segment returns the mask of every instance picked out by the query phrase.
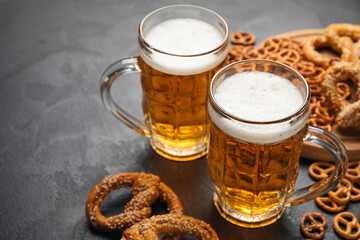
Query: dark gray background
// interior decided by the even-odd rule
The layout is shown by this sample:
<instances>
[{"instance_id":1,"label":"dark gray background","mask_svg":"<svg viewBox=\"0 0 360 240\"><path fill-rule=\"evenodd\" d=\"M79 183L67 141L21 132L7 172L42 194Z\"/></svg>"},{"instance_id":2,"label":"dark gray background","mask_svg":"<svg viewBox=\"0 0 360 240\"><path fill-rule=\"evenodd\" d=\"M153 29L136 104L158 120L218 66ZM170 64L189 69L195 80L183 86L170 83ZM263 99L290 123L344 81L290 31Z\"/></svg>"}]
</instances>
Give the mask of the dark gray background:
<instances>
[{"instance_id":1,"label":"dark gray background","mask_svg":"<svg viewBox=\"0 0 360 240\"><path fill-rule=\"evenodd\" d=\"M212 186L207 175L206 158L187 163L178 163L166 160L154 153L146 138L127 128L106 111L101 102L99 94L99 79L104 69L113 62L121 58L137 55L137 27L142 18L151 11L166 5L181 3L200 5L216 11L227 21L231 32L241 30L254 32L260 42L270 36L289 31L310 28L323 28L334 22L344 22L360 24L360 0L354 0L227 0L189 1L91 0L0 0L0 218L0 239L119 239L122 233L106 234L96 231L89 227L84 212L86 198L93 186L106 176L119 172L136 172L143 171L156 174L178 194L184 206L185 214L201 219L211 224L222 240L239 239L302 239L299 227L300 218L309 211L321 211L313 201L287 209L281 219L273 225L258 230L247 230L236 227L221 218L212 204ZM138 88L137 75L115 88L123 93L116 97L130 109L139 109L141 94ZM128 190L122 190L108 197L102 207L106 215L121 212L121 207L128 199ZM301 159L301 173L297 186L303 186L312 182L306 172L309 160ZM329 222L326 232L326 239L336 239L332 226L333 214L326 214ZM351 203L347 210L355 212L360 217L359 203ZM157 203L154 207L155 212L162 212L164 207ZM135 115L141 113L134 110Z\"/></svg>"}]
</instances>

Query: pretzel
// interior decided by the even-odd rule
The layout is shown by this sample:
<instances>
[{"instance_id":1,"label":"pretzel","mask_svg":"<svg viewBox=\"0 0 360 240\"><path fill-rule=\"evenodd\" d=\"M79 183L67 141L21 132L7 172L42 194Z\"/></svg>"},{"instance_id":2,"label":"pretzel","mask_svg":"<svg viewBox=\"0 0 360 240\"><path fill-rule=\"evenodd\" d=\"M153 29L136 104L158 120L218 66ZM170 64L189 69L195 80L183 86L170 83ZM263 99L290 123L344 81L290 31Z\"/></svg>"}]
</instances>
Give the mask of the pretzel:
<instances>
[{"instance_id":1,"label":"pretzel","mask_svg":"<svg viewBox=\"0 0 360 240\"><path fill-rule=\"evenodd\" d=\"M329 47L331 46L326 37L324 36L316 36L314 37L310 37L306 39L303 45L303 49L305 57L310 61L314 62L316 65L324 67L328 67L329 66L332 59L323 55L316 50L316 48L325 47Z\"/></svg>"},{"instance_id":2,"label":"pretzel","mask_svg":"<svg viewBox=\"0 0 360 240\"><path fill-rule=\"evenodd\" d=\"M311 62L304 60L300 60L299 62L294 65L294 69L298 71L302 76L307 77L308 77L315 74L316 73L315 64Z\"/></svg>"},{"instance_id":3,"label":"pretzel","mask_svg":"<svg viewBox=\"0 0 360 240\"><path fill-rule=\"evenodd\" d=\"M235 45L230 47L228 52L230 56L231 55L233 57L238 56L239 54L243 55L243 51L245 47L246 46L239 45Z\"/></svg>"},{"instance_id":4,"label":"pretzel","mask_svg":"<svg viewBox=\"0 0 360 240\"><path fill-rule=\"evenodd\" d=\"M315 201L318 206L327 211L330 212L334 213L335 212L339 212L343 211L346 207L348 205L344 205L337 203L329 198L330 197L319 197L315 198Z\"/></svg>"},{"instance_id":5,"label":"pretzel","mask_svg":"<svg viewBox=\"0 0 360 240\"><path fill-rule=\"evenodd\" d=\"M322 82L323 81L323 77L325 73L325 69L321 68L322 67L315 66L315 73L307 77L306 76L306 81L310 84L318 84Z\"/></svg>"},{"instance_id":6,"label":"pretzel","mask_svg":"<svg viewBox=\"0 0 360 240\"><path fill-rule=\"evenodd\" d=\"M278 61L285 64L290 65L288 66L292 67L297 63L300 61L300 55L296 50L292 49L282 49L282 50L278 52Z\"/></svg>"},{"instance_id":7,"label":"pretzel","mask_svg":"<svg viewBox=\"0 0 360 240\"><path fill-rule=\"evenodd\" d=\"M253 46L249 46L244 48L243 54L246 59L264 59L267 55L267 50L264 48L257 48Z\"/></svg>"},{"instance_id":8,"label":"pretzel","mask_svg":"<svg viewBox=\"0 0 360 240\"><path fill-rule=\"evenodd\" d=\"M336 191L334 190L329 191L328 194L329 198L337 203L346 205L350 200L351 198L352 183L348 180L346 179L342 179L340 183L335 187Z\"/></svg>"},{"instance_id":9,"label":"pretzel","mask_svg":"<svg viewBox=\"0 0 360 240\"><path fill-rule=\"evenodd\" d=\"M281 37L282 40L280 46L281 49L286 49L288 48L296 50L300 55L303 55L302 45L301 42L298 41L290 38L285 37Z\"/></svg>"},{"instance_id":10,"label":"pretzel","mask_svg":"<svg viewBox=\"0 0 360 240\"><path fill-rule=\"evenodd\" d=\"M175 233L178 234L188 234L196 237L201 240L217 240L219 239L215 231L211 227L210 225L198 219L191 217L182 215L174 214L167 214L163 215L157 215L147 219L145 219L138 223L132 226L124 231L121 240L159 240L158 235L166 233L167 234Z\"/></svg>"},{"instance_id":11,"label":"pretzel","mask_svg":"<svg viewBox=\"0 0 360 240\"><path fill-rule=\"evenodd\" d=\"M318 84L309 84L310 93L313 95L316 95L321 93L322 91L322 86Z\"/></svg>"},{"instance_id":12,"label":"pretzel","mask_svg":"<svg viewBox=\"0 0 360 240\"><path fill-rule=\"evenodd\" d=\"M309 174L313 179L317 180L321 180L329 176L329 174L333 172L335 168L335 167L332 163L326 162L315 162L311 164L308 169Z\"/></svg>"},{"instance_id":13,"label":"pretzel","mask_svg":"<svg viewBox=\"0 0 360 240\"><path fill-rule=\"evenodd\" d=\"M326 38L334 50L338 52L350 51L350 49L352 46L352 40L356 40L354 41L360 40L360 27L359 25L340 23L336 23L338 24L331 24L325 29L325 33ZM345 57L344 57L345 60L349 58Z\"/></svg>"},{"instance_id":14,"label":"pretzel","mask_svg":"<svg viewBox=\"0 0 360 240\"><path fill-rule=\"evenodd\" d=\"M240 32L236 32L231 35L231 42L234 44L239 44L247 46L252 45L254 44L256 40L255 35L254 35L251 33L243 31L238 31Z\"/></svg>"},{"instance_id":15,"label":"pretzel","mask_svg":"<svg viewBox=\"0 0 360 240\"><path fill-rule=\"evenodd\" d=\"M350 88L349 85L343 82L340 82L336 83L336 91L340 96L343 99L347 99L351 94Z\"/></svg>"},{"instance_id":16,"label":"pretzel","mask_svg":"<svg viewBox=\"0 0 360 240\"><path fill-rule=\"evenodd\" d=\"M324 237L325 233L325 229L324 229L327 225L327 221L324 215L320 213L312 212L304 215L301 220L300 225L301 230L304 235L312 239L321 239ZM308 222L311 225L306 226Z\"/></svg>"},{"instance_id":17,"label":"pretzel","mask_svg":"<svg viewBox=\"0 0 360 240\"><path fill-rule=\"evenodd\" d=\"M327 121L321 118L313 117L315 118L310 118L307 120L307 124L311 125L312 126L319 127L328 131L331 132L332 128L331 124L327 122L325 122Z\"/></svg>"},{"instance_id":18,"label":"pretzel","mask_svg":"<svg viewBox=\"0 0 360 240\"><path fill-rule=\"evenodd\" d=\"M349 61L354 63L360 65L360 41L356 41L358 42L354 43L350 51L349 60Z\"/></svg>"},{"instance_id":19,"label":"pretzel","mask_svg":"<svg viewBox=\"0 0 360 240\"><path fill-rule=\"evenodd\" d=\"M310 98L310 103L316 105L314 106L318 105L315 103L320 102L322 104L324 104L326 100L326 98L324 94L323 93L322 91L320 94L316 95L312 95Z\"/></svg>"},{"instance_id":20,"label":"pretzel","mask_svg":"<svg viewBox=\"0 0 360 240\"><path fill-rule=\"evenodd\" d=\"M360 236L360 225L356 217L353 213L349 212L341 212L335 216L333 222L333 226L337 234L346 239L355 240L359 238ZM345 230L341 227L344 226Z\"/></svg>"},{"instance_id":21,"label":"pretzel","mask_svg":"<svg viewBox=\"0 0 360 240\"><path fill-rule=\"evenodd\" d=\"M94 228L105 231L114 231L128 227L150 216L151 214L151 206L159 197L168 204L169 211L178 213L182 213L182 206L176 196L165 184L161 183L159 177L151 174L139 173L118 173L108 177L99 182L91 191L86 202L86 214L90 223ZM101 205L106 196L115 190L124 187L129 187L132 186L131 192L132 198L125 206L124 213L106 218L100 211Z\"/></svg>"},{"instance_id":22,"label":"pretzel","mask_svg":"<svg viewBox=\"0 0 360 240\"><path fill-rule=\"evenodd\" d=\"M360 161L353 161L348 163L348 168L344 177L352 182L360 181Z\"/></svg>"},{"instance_id":23,"label":"pretzel","mask_svg":"<svg viewBox=\"0 0 360 240\"><path fill-rule=\"evenodd\" d=\"M233 56L229 54L227 57L227 62L230 63L231 63L243 60L244 59L245 59L242 53L236 56Z\"/></svg>"},{"instance_id":24,"label":"pretzel","mask_svg":"<svg viewBox=\"0 0 360 240\"><path fill-rule=\"evenodd\" d=\"M359 180L355 182L354 181L351 191L351 196L350 200L353 202L357 202L360 201L360 180Z\"/></svg>"},{"instance_id":25,"label":"pretzel","mask_svg":"<svg viewBox=\"0 0 360 240\"><path fill-rule=\"evenodd\" d=\"M339 126L345 128L349 127L360 128L360 67L352 64L343 62L343 63L336 64L327 69L327 72L322 83L323 89L326 97L330 103L333 108L338 114L337 118L335 120ZM341 96L336 90L336 86L337 82L341 81L351 79L358 88L357 95L358 99L355 103L350 103L343 98Z\"/></svg>"},{"instance_id":26,"label":"pretzel","mask_svg":"<svg viewBox=\"0 0 360 240\"><path fill-rule=\"evenodd\" d=\"M261 45L260 46L261 48L265 48L269 53L277 53L280 48L280 46L283 40L281 37L272 37L263 41Z\"/></svg>"},{"instance_id":27,"label":"pretzel","mask_svg":"<svg viewBox=\"0 0 360 240\"><path fill-rule=\"evenodd\" d=\"M329 113L327 108L322 106L320 101L319 100L316 104L315 113L317 116L323 119L328 122L332 122L334 120L334 116L330 114Z\"/></svg>"},{"instance_id":28,"label":"pretzel","mask_svg":"<svg viewBox=\"0 0 360 240\"><path fill-rule=\"evenodd\" d=\"M346 105L337 116L334 121L342 128L354 128L358 130L360 130L360 98L358 101L351 104Z\"/></svg>"}]
</instances>

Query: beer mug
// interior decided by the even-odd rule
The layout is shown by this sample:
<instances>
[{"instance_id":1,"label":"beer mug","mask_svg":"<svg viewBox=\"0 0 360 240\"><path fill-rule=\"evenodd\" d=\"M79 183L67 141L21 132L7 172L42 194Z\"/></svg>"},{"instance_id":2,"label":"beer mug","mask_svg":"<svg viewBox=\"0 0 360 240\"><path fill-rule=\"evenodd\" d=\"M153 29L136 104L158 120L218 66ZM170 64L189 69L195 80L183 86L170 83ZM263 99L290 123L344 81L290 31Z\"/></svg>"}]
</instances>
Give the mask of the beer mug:
<instances>
[{"instance_id":1,"label":"beer mug","mask_svg":"<svg viewBox=\"0 0 360 240\"><path fill-rule=\"evenodd\" d=\"M217 13L201 7L189 5L173 5L156 10L145 17L139 25L138 42L139 57L123 59L113 64L105 70L100 81L101 96L104 104L110 112L127 126L149 138L152 147L159 154L169 159L183 161L197 159L207 153L207 140L209 124L207 106L210 82L215 73L225 65L228 48L228 28L226 23ZM115 103L110 94L110 89L114 81L126 74L141 72L141 82L143 94L142 99L142 108L144 117L142 121L129 114L121 107Z\"/></svg>"},{"instance_id":2,"label":"beer mug","mask_svg":"<svg viewBox=\"0 0 360 240\"><path fill-rule=\"evenodd\" d=\"M254 228L268 225L280 218L286 207L309 201L326 193L337 185L343 177L347 168L348 157L345 147L337 137L325 130L307 125L309 110L310 91L306 81L298 72L283 64L267 60L244 60L227 66L220 70L214 77L210 86L209 114L210 118L210 130L208 160L208 173L215 187L214 203L220 214L227 220L237 225L248 228ZM335 170L326 178L313 185L300 189L294 189L299 170L299 160L302 149L303 142L319 145L330 152L335 161Z\"/></svg>"}]
</instances>

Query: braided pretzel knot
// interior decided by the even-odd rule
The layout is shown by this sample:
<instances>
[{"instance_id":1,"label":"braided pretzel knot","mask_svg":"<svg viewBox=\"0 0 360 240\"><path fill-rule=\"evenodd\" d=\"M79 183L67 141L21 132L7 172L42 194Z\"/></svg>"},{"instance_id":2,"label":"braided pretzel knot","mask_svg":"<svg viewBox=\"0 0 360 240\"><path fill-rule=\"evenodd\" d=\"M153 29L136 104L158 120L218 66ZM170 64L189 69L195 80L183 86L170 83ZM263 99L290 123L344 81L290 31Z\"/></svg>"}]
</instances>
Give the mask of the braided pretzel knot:
<instances>
[{"instance_id":1,"label":"braided pretzel knot","mask_svg":"<svg viewBox=\"0 0 360 240\"><path fill-rule=\"evenodd\" d=\"M173 214L166 214L164 215L157 215L147 219L145 219L138 223L125 230L124 231L121 240L159 240L158 235L161 234L177 233L178 234L188 234L196 237L201 240L217 240L219 239L215 231L211 227L210 225L198 219L191 217L183 215Z\"/></svg>"},{"instance_id":2,"label":"braided pretzel knot","mask_svg":"<svg viewBox=\"0 0 360 240\"><path fill-rule=\"evenodd\" d=\"M343 62L341 63L335 64L327 69L327 72L322 83L323 88L325 95L329 101L331 105L338 114L337 118L335 120L339 126L345 128L349 127L360 128L360 68L353 64ZM357 102L350 103L339 94L336 90L336 84L340 81L346 80L351 79L358 88L357 93Z\"/></svg>"},{"instance_id":3,"label":"braided pretzel knot","mask_svg":"<svg viewBox=\"0 0 360 240\"><path fill-rule=\"evenodd\" d=\"M89 221L94 228L105 231L113 231L128 227L146 218L150 217L151 213L151 205L159 198L167 203L169 211L180 214L184 212L181 204L175 193L168 187L160 181L159 177L151 174L139 173L118 173L104 179L93 188L88 197L86 204L86 214ZM100 213L101 204L107 195L117 189L132 186L131 192L132 198L125 206L124 213L107 218Z\"/></svg>"},{"instance_id":4,"label":"braided pretzel knot","mask_svg":"<svg viewBox=\"0 0 360 240\"><path fill-rule=\"evenodd\" d=\"M334 217L333 224L335 230L340 236L345 238L348 239L358 239L360 236L360 225L355 215L350 212L341 212ZM341 226L341 225L345 226L345 231Z\"/></svg>"},{"instance_id":5,"label":"braided pretzel knot","mask_svg":"<svg viewBox=\"0 0 360 240\"><path fill-rule=\"evenodd\" d=\"M301 220L300 227L302 232L305 236L310 238L313 239L321 239L324 237L325 233L325 229L324 229L327 225L327 221L324 215L320 213L312 212L313 213L308 213L303 216ZM306 226L308 221L311 225Z\"/></svg>"}]
</instances>

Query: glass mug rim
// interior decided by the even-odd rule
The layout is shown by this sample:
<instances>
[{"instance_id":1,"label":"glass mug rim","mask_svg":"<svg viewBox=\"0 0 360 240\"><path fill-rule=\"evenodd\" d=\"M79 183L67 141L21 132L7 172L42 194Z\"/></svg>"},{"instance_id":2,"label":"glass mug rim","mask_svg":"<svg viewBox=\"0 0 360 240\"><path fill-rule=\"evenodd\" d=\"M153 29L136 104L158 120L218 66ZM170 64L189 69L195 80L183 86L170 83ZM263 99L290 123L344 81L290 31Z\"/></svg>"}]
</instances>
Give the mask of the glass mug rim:
<instances>
[{"instance_id":1,"label":"glass mug rim","mask_svg":"<svg viewBox=\"0 0 360 240\"><path fill-rule=\"evenodd\" d=\"M310 90L307 82L303 76L299 72L285 64L278 62L270 60L264 59L246 59L229 64L224 67L217 72L212 79L210 84L209 99L209 104L219 113L223 116L241 122L249 124L260 125L267 125L280 123L288 121L293 119L297 119L298 117L303 115L308 109L308 105L310 101ZM306 90L306 94L302 104L294 113L289 116L277 120L267 121L253 121L244 119L236 116L231 113L223 108L216 100L214 96L214 91L215 89L214 84L220 77L224 75L224 73L235 65L239 65L250 62L266 62L270 63L286 68L286 70L296 75L305 85Z\"/></svg>"},{"instance_id":2,"label":"glass mug rim","mask_svg":"<svg viewBox=\"0 0 360 240\"><path fill-rule=\"evenodd\" d=\"M229 32L228 26L224 19L218 14L215 12L211 10L204 7L194 5L186 4L178 4L174 5L169 5L155 10L146 15L142 20L139 25L138 32L138 38L140 42L140 44L143 44L147 49L151 49L152 51L160 53L166 55L177 57L197 57L202 56L216 52L219 50L223 48L224 44L226 44L228 40ZM170 8L181 8L179 7L192 8L196 8L210 13L217 17L222 23L225 30L225 34L223 38L223 39L219 45L211 50L204 52L196 54L176 54L170 53L163 51L151 46L145 39L145 37L143 31L144 25L147 20L157 13L166 10Z\"/></svg>"}]
</instances>

